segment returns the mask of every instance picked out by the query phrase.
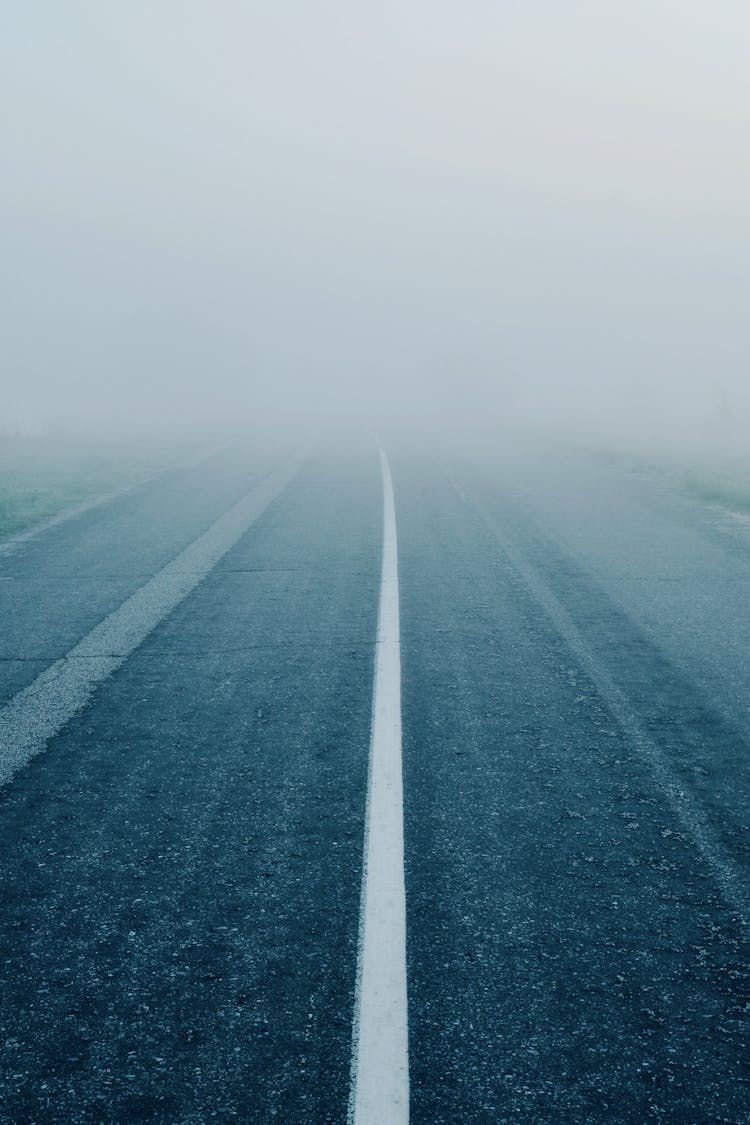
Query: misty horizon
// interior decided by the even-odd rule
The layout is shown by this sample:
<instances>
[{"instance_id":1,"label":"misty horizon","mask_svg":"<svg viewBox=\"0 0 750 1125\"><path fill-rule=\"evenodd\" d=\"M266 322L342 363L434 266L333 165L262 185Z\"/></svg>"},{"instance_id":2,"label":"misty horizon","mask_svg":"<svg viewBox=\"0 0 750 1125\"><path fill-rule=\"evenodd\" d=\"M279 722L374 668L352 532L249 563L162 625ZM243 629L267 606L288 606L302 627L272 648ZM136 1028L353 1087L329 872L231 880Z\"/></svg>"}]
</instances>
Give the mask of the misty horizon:
<instances>
[{"instance_id":1,"label":"misty horizon","mask_svg":"<svg viewBox=\"0 0 750 1125\"><path fill-rule=\"evenodd\" d=\"M750 164L745 127L750 84L743 47L750 19L737 3L568 4L532 3L516 8L379 5L376 12L338 4L261 6L228 2L112 6L30 3L9 14L0 51L8 115L3 192L5 304L0 430L218 427L270 422L537 427L587 436L742 451L750 413L746 357Z\"/></svg>"}]
</instances>

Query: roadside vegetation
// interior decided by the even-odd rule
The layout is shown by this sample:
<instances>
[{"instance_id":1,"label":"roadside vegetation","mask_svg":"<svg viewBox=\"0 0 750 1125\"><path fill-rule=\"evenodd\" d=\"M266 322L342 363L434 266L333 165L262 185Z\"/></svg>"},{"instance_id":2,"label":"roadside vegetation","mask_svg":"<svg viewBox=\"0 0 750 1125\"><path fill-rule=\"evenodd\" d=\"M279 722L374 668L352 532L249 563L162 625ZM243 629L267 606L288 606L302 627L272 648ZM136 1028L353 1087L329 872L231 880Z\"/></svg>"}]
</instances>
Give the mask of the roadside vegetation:
<instances>
[{"instance_id":1,"label":"roadside vegetation","mask_svg":"<svg viewBox=\"0 0 750 1125\"><path fill-rule=\"evenodd\" d=\"M675 453L654 454L636 454L597 449L597 455L627 471L658 478L664 483L696 499L737 513L750 514L750 458L722 457L718 454L694 456Z\"/></svg>"},{"instance_id":2,"label":"roadside vegetation","mask_svg":"<svg viewBox=\"0 0 750 1125\"><path fill-rule=\"evenodd\" d=\"M85 438L68 434L21 435L0 433L0 538L21 532L101 495L127 487L199 451L196 443L184 440L156 438Z\"/></svg>"},{"instance_id":3,"label":"roadside vegetation","mask_svg":"<svg viewBox=\"0 0 750 1125\"><path fill-rule=\"evenodd\" d=\"M750 513L750 471L746 466L743 470L739 468L733 472L702 470L685 470L678 476L678 482L684 490L702 500L744 513Z\"/></svg>"}]
</instances>

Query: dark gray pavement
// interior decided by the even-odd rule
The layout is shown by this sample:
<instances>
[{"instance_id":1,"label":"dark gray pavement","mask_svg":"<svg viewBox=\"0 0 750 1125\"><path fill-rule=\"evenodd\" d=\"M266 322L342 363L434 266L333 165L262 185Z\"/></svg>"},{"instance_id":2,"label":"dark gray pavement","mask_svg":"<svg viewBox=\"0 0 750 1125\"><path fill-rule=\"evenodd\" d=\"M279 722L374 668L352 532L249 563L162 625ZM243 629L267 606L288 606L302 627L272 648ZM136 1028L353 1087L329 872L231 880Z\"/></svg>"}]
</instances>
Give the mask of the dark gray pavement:
<instances>
[{"instance_id":1,"label":"dark gray pavement","mask_svg":"<svg viewBox=\"0 0 750 1125\"><path fill-rule=\"evenodd\" d=\"M750 1120L748 1017L750 1002L746 933L640 751L606 706L588 672L530 588L551 594L571 620L602 674L622 692L638 722L700 804L719 836L732 871L748 878L748 822L734 797L747 785L748 729L730 724L699 687L582 562L586 536L579 526L577 558L530 515L530 501L521 503L509 465L504 476L450 467L458 492L434 466L404 464L394 475L400 500L406 847L413 1120L423 1122L742 1122ZM674 539L670 535L663 503L640 511L640 543L630 542L632 557L642 551L640 596L662 579L647 551L672 549L674 566L695 569L695 558L683 556L683 507L678 503ZM633 497L610 489L609 506L588 529L596 547L622 524ZM718 547L700 523L691 533L705 555ZM536 510L551 502L549 488L538 486ZM576 505L579 523L586 518L586 500Z\"/></svg>"},{"instance_id":2,"label":"dark gray pavement","mask_svg":"<svg viewBox=\"0 0 750 1125\"><path fill-rule=\"evenodd\" d=\"M318 457L195 591L100 690L96 698L5 791L0 802L2 849L0 967L2 1082L0 1112L4 1121L341 1121L346 1111L380 546L380 495L376 461L368 457L344 468Z\"/></svg>"},{"instance_id":3,"label":"dark gray pavement","mask_svg":"<svg viewBox=\"0 0 750 1125\"><path fill-rule=\"evenodd\" d=\"M0 706L53 662L67 652L80 638L179 553L277 463L268 453L243 453L234 448L193 467L172 470L105 503L59 523L22 542L0 541Z\"/></svg>"},{"instance_id":4,"label":"dark gray pavement","mask_svg":"<svg viewBox=\"0 0 750 1125\"><path fill-rule=\"evenodd\" d=\"M746 526L638 477L573 454L420 457L392 449L400 553L404 791L412 1120L419 1125L508 1122L749 1122L750 1118L748 921L740 910L750 875L750 676L747 665L750 534ZM319 453L209 575L97 692L91 704L0 795L0 1120L11 1122L344 1122L346 1114L381 536L380 478L375 449ZM1 700L8 699L199 534L269 466L235 454L162 479L43 534L0 561ZM709 856L695 844L679 793L665 791L666 775L700 814L716 846ZM649 746L664 765L655 775Z\"/></svg>"}]
</instances>

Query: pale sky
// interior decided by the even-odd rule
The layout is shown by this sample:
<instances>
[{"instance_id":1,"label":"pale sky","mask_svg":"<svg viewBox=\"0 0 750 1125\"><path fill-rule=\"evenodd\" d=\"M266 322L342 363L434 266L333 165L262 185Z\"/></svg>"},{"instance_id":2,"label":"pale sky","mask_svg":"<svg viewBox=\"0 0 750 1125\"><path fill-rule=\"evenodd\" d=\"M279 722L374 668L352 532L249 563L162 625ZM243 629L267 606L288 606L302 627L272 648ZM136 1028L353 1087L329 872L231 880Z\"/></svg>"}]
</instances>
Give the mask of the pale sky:
<instances>
[{"instance_id":1,"label":"pale sky","mask_svg":"<svg viewBox=\"0 0 750 1125\"><path fill-rule=\"evenodd\" d=\"M252 2L23 0L3 12L0 51L3 122L0 423L179 419L294 409L348 416L521 416L604 429L614 426L748 434L750 421L747 327L750 291L750 7L738 2L569 0L469 3Z\"/></svg>"}]
</instances>

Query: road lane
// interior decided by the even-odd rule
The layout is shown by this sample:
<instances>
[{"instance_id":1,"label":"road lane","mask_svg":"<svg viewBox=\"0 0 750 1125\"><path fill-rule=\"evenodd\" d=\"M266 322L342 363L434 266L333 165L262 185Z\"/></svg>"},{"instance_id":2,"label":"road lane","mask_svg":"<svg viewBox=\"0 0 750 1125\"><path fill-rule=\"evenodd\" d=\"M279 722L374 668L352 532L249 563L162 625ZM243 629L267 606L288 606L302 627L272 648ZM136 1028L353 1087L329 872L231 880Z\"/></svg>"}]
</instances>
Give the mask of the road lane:
<instances>
[{"instance_id":1,"label":"road lane","mask_svg":"<svg viewBox=\"0 0 750 1125\"><path fill-rule=\"evenodd\" d=\"M284 454L233 448L199 465L172 470L103 504L47 528L34 537L10 545L10 553L0 549L0 706L33 681L39 673L68 652L80 639L163 568L284 459Z\"/></svg>"},{"instance_id":2,"label":"road lane","mask_svg":"<svg viewBox=\"0 0 750 1125\"><path fill-rule=\"evenodd\" d=\"M517 526L524 521L529 542L542 531L542 542L554 544L570 563L586 570L595 583L665 654L671 664L699 687L728 721L750 727L750 617L746 612L750 565L750 523L724 510L706 505L647 475L623 471L612 464L578 454L537 452L535 456L510 453L505 459L495 455L490 463L476 462L465 467L466 479L479 499L492 503L501 479L504 498L513 500ZM553 566L558 582L565 580L565 571Z\"/></svg>"},{"instance_id":3,"label":"road lane","mask_svg":"<svg viewBox=\"0 0 750 1125\"><path fill-rule=\"evenodd\" d=\"M597 695L627 739L630 746L638 751L648 766L662 795L668 799L684 831L709 868L727 904L734 909L746 935L750 934L750 888L747 883L745 864L737 861L714 826L715 817L706 809L684 768L684 749L689 736L689 723L679 719L673 721L667 738L652 735L644 718L609 672L606 659L593 648L539 567L533 564L506 532L503 520L495 518L480 501L470 500L464 490L452 481L460 497L472 505L495 539L531 598L546 614L584 675L589 679ZM692 698L690 686L684 683L676 687L669 684L668 699L674 705L676 693ZM699 730L708 725L713 739L718 734L724 741L727 732L710 717L708 723L699 720ZM661 682L651 679L650 693L656 700L666 687L664 670L660 667ZM644 666L653 668L659 656L644 652ZM731 838L742 847L741 835L733 824ZM623 641L633 628L624 622L620 631ZM556 571L563 569L564 563L557 559ZM693 723L699 710L694 707ZM701 752L707 750L704 738Z\"/></svg>"},{"instance_id":4,"label":"road lane","mask_svg":"<svg viewBox=\"0 0 750 1125\"><path fill-rule=\"evenodd\" d=\"M341 1122L346 1116L380 550L380 484L376 458L370 449L360 457L313 462L204 581L101 688L94 703L9 785L0 801L0 834L3 848L0 977L1 1112L6 1121L202 1121L209 1120Z\"/></svg>"},{"instance_id":5,"label":"road lane","mask_svg":"<svg viewBox=\"0 0 750 1125\"><path fill-rule=\"evenodd\" d=\"M721 847L745 874L750 867L750 774L748 748L750 737L750 615L746 612L750 582L750 528L636 476L602 471L596 462L573 456L500 467L504 486L498 490L498 466L491 473L468 471L465 481L472 497L495 522L495 531L525 557L551 595L563 607L594 658L626 699L645 732L654 731L671 767L692 803L698 803Z\"/></svg>"},{"instance_id":6,"label":"road lane","mask_svg":"<svg viewBox=\"0 0 750 1125\"><path fill-rule=\"evenodd\" d=\"M207 530L87 634L61 659L54 663L0 709L0 785L5 784L37 754L43 752L51 738L87 704L96 689L143 641L149 634L206 576L221 558L263 513L299 470L304 461L302 454L269 474L216 520Z\"/></svg>"},{"instance_id":7,"label":"road lane","mask_svg":"<svg viewBox=\"0 0 750 1125\"><path fill-rule=\"evenodd\" d=\"M393 462L400 516L406 869L412 1118L417 1125L469 1121L746 1121L750 1104L747 945L736 915L646 763L567 641L488 526L431 465L404 457ZM721 718L705 703L698 722L696 692L686 680L662 678L665 661L617 605L605 601L587 573L573 569L557 592L575 614L588 604L591 624L610 640L598 653L615 680L628 660L649 685L664 718L658 726L647 711L645 724L671 761L689 730L694 747L710 732L721 744ZM492 498L494 517L547 576L561 553L538 526L531 541L496 477ZM724 842L734 835L734 861L748 871L729 813L713 808ZM617 520L617 493L612 494L611 519Z\"/></svg>"},{"instance_id":8,"label":"road lane","mask_svg":"<svg viewBox=\"0 0 750 1125\"><path fill-rule=\"evenodd\" d=\"M472 1122L746 1122L750 1117L748 948L734 900L700 851L633 732L643 731L714 833L739 879L747 875L750 730L742 705L743 589L750 551L705 514L652 487L578 461L447 462L454 489L438 460L392 452L398 522L411 1121L417 1125ZM344 1122L347 1114L376 626L381 583L382 490L374 448L322 453L96 693L94 700L0 795L0 1121L226 1121ZM169 529L167 494L143 492L143 520L164 515L151 547L133 496L124 521L107 505L81 523L82 555L68 532L59 542L74 554L41 549L26 560L51 608L51 650L109 602L104 576L137 583L192 524L184 512ZM76 564L88 578L94 600L53 607ZM241 480L222 473L206 482L200 520ZM29 586L20 602L19 616L37 630ZM725 667L722 694L709 690ZM724 613L702 634L701 621Z\"/></svg>"}]
</instances>

